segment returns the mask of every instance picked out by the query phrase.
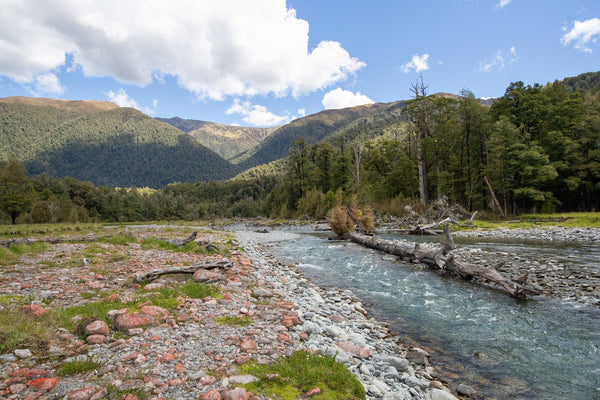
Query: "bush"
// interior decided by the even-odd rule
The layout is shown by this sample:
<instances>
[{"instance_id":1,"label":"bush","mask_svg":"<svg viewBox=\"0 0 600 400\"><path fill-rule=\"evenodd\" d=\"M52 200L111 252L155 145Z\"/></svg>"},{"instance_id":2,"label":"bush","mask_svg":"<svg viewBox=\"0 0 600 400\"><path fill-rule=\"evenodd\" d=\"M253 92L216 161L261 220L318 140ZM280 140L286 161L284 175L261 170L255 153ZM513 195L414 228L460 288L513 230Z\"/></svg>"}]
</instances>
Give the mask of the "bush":
<instances>
[{"instance_id":1,"label":"bush","mask_svg":"<svg viewBox=\"0 0 600 400\"><path fill-rule=\"evenodd\" d=\"M348 235L353 229L354 224L352 220L348 214L347 208L343 206L335 206L328 214L328 221L331 228L333 232L337 235L341 237Z\"/></svg>"}]
</instances>

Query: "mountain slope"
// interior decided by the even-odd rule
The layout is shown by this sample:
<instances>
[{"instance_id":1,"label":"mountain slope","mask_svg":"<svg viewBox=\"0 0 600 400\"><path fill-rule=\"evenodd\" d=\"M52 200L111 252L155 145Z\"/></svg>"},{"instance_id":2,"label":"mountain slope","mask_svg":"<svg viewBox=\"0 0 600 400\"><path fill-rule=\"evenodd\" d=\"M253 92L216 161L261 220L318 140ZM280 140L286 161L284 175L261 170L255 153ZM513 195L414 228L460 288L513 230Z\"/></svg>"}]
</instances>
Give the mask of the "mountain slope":
<instances>
[{"instance_id":1,"label":"mountain slope","mask_svg":"<svg viewBox=\"0 0 600 400\"><path fill-rule=\"evenodd\" d=\"M294 141L302 136L307 144L312 144L326 139L331 135L355 121L361 118L367 117L404 107L406 103L401 101L392 103L378 103L341 109L327 110L298 119L278 128L262 142L258 146L243 153L231 160L234 163L238 163L241 171L273 161L286 156Z\"/></svg>"},{"instance_id":2,"label":"mountain slope","mask_svg":"<svg viewBox=\"0 0 600 400\"><path fill-rule=\"evenodd\" d=\"M61 102L57 108L55 101L30 102L6 101L0 103L0 128L1 158L15 157L25 164L30 175L45 173L58 177L70 176L99 185L127 187L161 187L172 182L190 182L226 179L236 174L238 170L218 155L200 144L189 135L169 125L155 120L132 108L107 107L105 103L99 107L91 107L87 104L73 104L67 109Z\"/></svg>"},{"instance_id":3,"label":"mountain slope","mask_svg":"<svg viewBox=\"0 0 600 400\"><path fill-rule=\"evenodd\" d=\"M168 119L162 118L156 118L157 120L165 122L189 134L203 145L214 151L226 159L230 159L243 152L257 145L275 130L275 128L263 128L245 127L226 125L210 122L195 120L183 119L177 117Z\"/></svg>"}]
</instances>

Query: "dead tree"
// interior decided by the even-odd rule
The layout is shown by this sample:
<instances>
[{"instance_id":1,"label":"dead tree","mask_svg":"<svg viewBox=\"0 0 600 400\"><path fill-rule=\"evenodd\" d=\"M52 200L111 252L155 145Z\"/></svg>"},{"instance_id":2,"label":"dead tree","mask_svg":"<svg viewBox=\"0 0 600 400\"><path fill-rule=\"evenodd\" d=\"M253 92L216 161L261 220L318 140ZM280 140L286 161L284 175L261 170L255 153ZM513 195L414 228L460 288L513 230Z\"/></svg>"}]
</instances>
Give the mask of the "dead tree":
<instances>
[{"instance_id":1,"label":"dead tree","mask_svg":"<svg viewBox=\"0 0 600 400\"><path fill-rule=\"evenodd\" d=\"M190 266L176 267L168 267L156 269L142 273L136 273L134 280L135 283L143 283L150 282L163 275L172 274L193 274L200 269L205 269L209 270L217 268L228 269L234 265L228 260L224 259L219 261L205 261L196 263Z\"/></svg>"},{"instance_id":2,"label":"dead tree","mask_svg":"<svg viewBox=\"0 0 600 400\"><path fill-rule=\"evenodd\" d=\"M493 267L484 267L470 263L460 261L455 259L449 252L451 245L446 244L440 248L421 248L417 243L413 246L407 243L354 233L350 233L348 236L352 241L370 248L382 251L389 254L395 255L406 261L425 264L433 268L441 270L455 275L466 280L470 280L474 278L484 281L491 282L499 286L514 297L523 299L530 295L542 294L539 290L531 287L525 286L524 282L512 280L502 275Z\"/></svg>"}]
</instances>

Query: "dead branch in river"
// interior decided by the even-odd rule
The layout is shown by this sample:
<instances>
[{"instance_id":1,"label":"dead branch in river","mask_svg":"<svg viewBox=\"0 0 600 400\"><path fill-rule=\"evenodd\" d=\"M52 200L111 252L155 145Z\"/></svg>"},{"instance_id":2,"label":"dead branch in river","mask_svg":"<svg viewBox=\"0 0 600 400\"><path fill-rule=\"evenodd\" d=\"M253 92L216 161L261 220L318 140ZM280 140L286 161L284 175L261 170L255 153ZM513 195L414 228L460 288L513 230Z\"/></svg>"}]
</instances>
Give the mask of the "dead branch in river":
<instances>
[{"instance_id":1,"label":"dead branch in river","mask_svg":"<svg viewBox=\"0 0 600 400\"><path fill-rule=\"evenodd\" d=\"M526 276L516 281L510 279L504 276L493 267L485 267L457 260L449 253L451 246L447 244L439 248L423 248L416 243L413 247L409 244L397 241L382 239L375 236L370 236L351 232L348 236L352 241L370 248L382 251L386 253L398 256L403 260L419 263L423 263L431 267L445 271L467 280L475 278L494 283L516 298L525 298L529 295L542 294L539 290L523 285Z\"/></svg>"}]
</instances>

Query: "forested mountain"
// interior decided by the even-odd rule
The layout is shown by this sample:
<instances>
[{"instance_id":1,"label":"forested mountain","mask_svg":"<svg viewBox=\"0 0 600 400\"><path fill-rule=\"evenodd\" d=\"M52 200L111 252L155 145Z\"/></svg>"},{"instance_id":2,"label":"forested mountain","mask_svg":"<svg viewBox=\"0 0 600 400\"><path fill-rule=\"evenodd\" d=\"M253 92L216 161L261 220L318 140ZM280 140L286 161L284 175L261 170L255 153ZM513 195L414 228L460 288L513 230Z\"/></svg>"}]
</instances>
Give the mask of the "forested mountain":
<instances>
[{"instance_id":1,"label":"forested mountain","mask_svg":"<svg viewBox=\"0 0 600 400\"><path fill-rule=\"evenodd\" d=\"M218 123L186 119L176 117L174 118L156 118L157 120L165 122L187 133L196 139L198 142L212 150L227 160L232 158L245 151L257 145L277 128L266 128L244 127L218 124Z\"/></svg>"},{"instance_id":2,"label":"forested mountain","mask_svg":"<svg viewBox=\"0 0 600 400\"><path fill-rule=\"evenodd\" d=\"M561 82L567 86L571 91L578 91L584 93L591 93L600 90L600 72L590 72L582 74L575 77L564 78Z\"/></svg>"},{"instance_id":3,"label":"forested mountain","mask_svg":"<svg viewBox=\"0 0 600 400\"><path fill-rule=\"evenodd\" d=\"M44 99L8 98L0 102L0 159L15 158L24 163L29 175L45 173L55 177L70 176L99 185L129 187L161 187L172 182L192 182L225 179L234 175L237 169L187 134L169 125L153 119L134 109L122 108L108 102L87 102L61 101Z\"/></svg>"},{"instance_id":4,"label":"forested mountain","mask_svg":"<svg viewBox=\"0 0 600 400\"><path fill-rule=\"evenodd\" d=\"M302 137L307 144L312 144L328 138L353 122L363 117L368 117L380 113L401 108L406 104L401 101L392 103L378 103L341 109L327 110L301 118L295 120L277 129L256 147L243 153L231 161L239 164L241 171L285 157L292 146L294 141Z\"/></svg>"}]
</instances>

